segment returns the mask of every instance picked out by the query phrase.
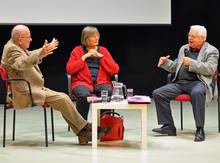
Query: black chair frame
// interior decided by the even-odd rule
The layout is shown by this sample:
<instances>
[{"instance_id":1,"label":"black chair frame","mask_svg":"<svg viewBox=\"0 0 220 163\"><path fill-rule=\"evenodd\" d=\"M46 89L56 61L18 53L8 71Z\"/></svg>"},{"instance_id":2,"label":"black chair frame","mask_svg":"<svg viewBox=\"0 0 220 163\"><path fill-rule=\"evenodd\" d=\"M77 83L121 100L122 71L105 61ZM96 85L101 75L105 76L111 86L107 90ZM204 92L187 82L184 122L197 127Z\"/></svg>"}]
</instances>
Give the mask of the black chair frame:
<instances>
[{"instance_id":1,"label":"black chair frame","mask_svg":"<svg viewBox=\"0 0 220 163\"><path fill-rule=\"evenodd\" d=\"M13 106L9 106L7 100L7 92L6 88L5 84L4 85L6 91L4 91L4 106L3 129L3 147L7 146L6 145L6 113L8 109L13 109ZM5 82L11 83L12 82L26 82L26 83L28 86L29 92L29 94L31 101L32 104L31 107L37 106L34 103L32 93L31 87L29 81L28 81L25 79L3 79L4 83L6 83ZM45 146L48 147L48 137L47 120L47 115L46 108L43 106L42 105L44 112L44 117L45 135ZM51 119L52 137L52 141L55 141L54 132L54 121L53 114L53 110L51 107ZM16 115L16 111L14 108L13 113L13 128L12 139L14 142L15 138L15 129Z\"/></svg>"}]
</instances>

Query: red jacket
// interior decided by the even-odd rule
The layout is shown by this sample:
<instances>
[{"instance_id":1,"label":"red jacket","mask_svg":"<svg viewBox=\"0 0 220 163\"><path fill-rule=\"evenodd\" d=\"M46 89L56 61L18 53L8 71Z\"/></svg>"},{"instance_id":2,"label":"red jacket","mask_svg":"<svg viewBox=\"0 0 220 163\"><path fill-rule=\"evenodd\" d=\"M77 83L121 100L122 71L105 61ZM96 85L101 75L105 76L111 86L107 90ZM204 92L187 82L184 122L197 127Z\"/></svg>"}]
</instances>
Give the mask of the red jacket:
<instances>
[{"instance_id":1,"label":"red jacket","mask_svg":"<svg viewBox=\"0 0 220 163\"><path fill-rule=\"evenodd\" d=\"M93 93L93 83L92 79L86 60L84 61L80 58L84 55L83 51L82 46L76 46L71 53L71 55L68 62L67 61L66 69L67 73L71 74L72 78L72 90L77 86L79 85L83 85L88 87ZM118 64L114 61L112 57L108 51L105 47L99 46L99 53L103 54L104 56L102 59L101 57L99 61L100 65L99 70L97 78L97 84L95 85L107 84L112 87L111 84L110 80L110 76L114 75L114 74L118 73L119 69L119 68Z\"/></svg>"}]
</instances>

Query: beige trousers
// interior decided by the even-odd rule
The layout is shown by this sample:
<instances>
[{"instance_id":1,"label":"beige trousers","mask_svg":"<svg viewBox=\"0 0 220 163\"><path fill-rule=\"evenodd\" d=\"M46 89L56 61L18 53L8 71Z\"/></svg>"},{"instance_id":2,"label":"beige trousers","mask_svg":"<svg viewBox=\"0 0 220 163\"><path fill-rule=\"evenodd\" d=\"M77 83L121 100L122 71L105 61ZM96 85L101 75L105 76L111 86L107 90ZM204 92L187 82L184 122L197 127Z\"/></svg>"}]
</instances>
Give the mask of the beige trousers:
<instances>
[{"instance_id":1,"label":"beige trousers","mask_svg":"<svg viewBox=\"0 0 220 163\"><path fill-rule=\"evenodd\" d=\"M51 90L47 88L43 88L44 91L45 89L46 96L45 103L47 103L49 105L54 109L60 111L62 115L73 131L77 134L82 128L86 126L87 122L87 121L82 118L82 117L78 112L75 106L69 97L69 96L64 93Z\"/></svg>"}]
</instances>

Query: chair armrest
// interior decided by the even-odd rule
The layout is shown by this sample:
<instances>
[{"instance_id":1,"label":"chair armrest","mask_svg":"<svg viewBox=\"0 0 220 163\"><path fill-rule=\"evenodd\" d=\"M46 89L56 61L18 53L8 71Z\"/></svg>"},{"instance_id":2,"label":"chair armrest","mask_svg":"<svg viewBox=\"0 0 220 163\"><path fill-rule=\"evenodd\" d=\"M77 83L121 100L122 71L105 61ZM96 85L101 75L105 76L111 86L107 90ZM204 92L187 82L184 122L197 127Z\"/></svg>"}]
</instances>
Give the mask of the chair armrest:
<instances>
[{"instance_id":1,"label":"chair armrest","mask_svg":"<svg viewBox=\"0 0 220 163\"><path fill-rule=\"evenodd\" d=\"M19 79L16 78L12 79L4 79L4 81L13 82L26 82L28 86L30 99L31 99L32 107L37 105L35 104L34 103L32 94L31 85L30 87L30 82L28 80L24 79Z\"/></svg>"},{"instance_id":2,"label":"chair armrest","mask_svg":"<svg viewBox=\"0 0 220 163\"><path fill-rule=\"evenodd\" d=\"M114 75L110 76L110 80L111 82L114 81L118 82L118 74L112 74Z\"/></svg>"},{"instance_id":3,"label":"chair armrest","mask_svg":"<svg viewBox=\"0 0 220 163\"><path fill-rule=\"evenodd\" d=\"M72 96L72 92L71 83L72 78L70 74L66 73L68 88L68 95L72 101L76 101L76 99ZM114 75L114 81L117 81L118 83L118 74L114 74L113 77Z\"/></svg>"},{"instance_id":4,"label":"chair armrest","mask_svg":"<svg viewBox=\"0 0 220 163\"><path fill-rule=\"evenodd\" d=\"M75 101L76 100L72 95L71 80L73 79L71 79L71 75L67 73L66 74L67 80L68 84L67 82L68 86L68 95L72 101Z\"/></svg>"},{"instance_id":5,"label":"chair armrest","mask_svg":"<svg viewBox=\"0 0 220 163\"><path fill-rule=\"evenodd\" d=\"M216 76L216 80L218 88L219 90L220 88L220 81L219 76L220 78L220 73L217 73Z\"/></svg>"},{"instance_id":6,"label":"chair armrest","mask_svg":"<svg viewBox=\"0 0 220 163\"><path fill-rule=\"evenodd\" d=\"M117 83L118 81L118 74L114 74L114 79Z\"/></svg>"}]
</instances>

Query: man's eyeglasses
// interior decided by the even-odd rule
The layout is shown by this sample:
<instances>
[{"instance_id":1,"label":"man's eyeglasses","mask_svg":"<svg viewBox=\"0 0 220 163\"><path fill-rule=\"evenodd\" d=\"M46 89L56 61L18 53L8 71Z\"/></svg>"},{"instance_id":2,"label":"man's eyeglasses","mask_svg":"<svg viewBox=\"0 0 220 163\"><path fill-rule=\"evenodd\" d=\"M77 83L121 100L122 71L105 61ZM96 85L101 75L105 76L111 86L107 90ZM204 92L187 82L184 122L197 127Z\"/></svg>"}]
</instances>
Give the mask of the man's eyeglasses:
<instances>
[{"instance_id":1,"label":"man's eyeglasses","mask_svg":"<svg viewBox=\"0 0 220 163\"><path fill-rule=\"evenodd\" d=\"M19 37L22 38L27 38L31 39L31 36L26 36L28 37Z\"/></svg>"},{"instance_id":2,"label":"man's eyeglasses","mask_svg":"<svg viewBox=\"0 0 220 163\"><path fill-rule=\"evenodd\" d=\"M198 37L198 36L188 34L187 36L193 38L194 39Z\"/></svg>"}]
</instances>

